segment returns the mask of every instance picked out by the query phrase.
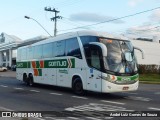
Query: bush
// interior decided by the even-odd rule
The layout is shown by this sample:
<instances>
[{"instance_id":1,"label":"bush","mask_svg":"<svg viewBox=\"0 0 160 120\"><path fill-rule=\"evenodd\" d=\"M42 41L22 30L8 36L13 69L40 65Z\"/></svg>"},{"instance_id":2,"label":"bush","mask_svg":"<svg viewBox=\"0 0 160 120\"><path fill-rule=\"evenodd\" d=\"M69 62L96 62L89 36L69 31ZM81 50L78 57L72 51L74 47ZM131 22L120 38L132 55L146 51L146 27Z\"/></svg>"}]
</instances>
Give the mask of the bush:
<instances>
[{"instance_id":1,"label":"bush","mask_svg":"<svg viewBox=\"0 0 160 120\"><path fill-rule=\"evenodd\" d=\"M160 65L139 65L139 73L142 74L146 74L150 73L155 74L160 74Z\"/></svg>"}]
</instances>

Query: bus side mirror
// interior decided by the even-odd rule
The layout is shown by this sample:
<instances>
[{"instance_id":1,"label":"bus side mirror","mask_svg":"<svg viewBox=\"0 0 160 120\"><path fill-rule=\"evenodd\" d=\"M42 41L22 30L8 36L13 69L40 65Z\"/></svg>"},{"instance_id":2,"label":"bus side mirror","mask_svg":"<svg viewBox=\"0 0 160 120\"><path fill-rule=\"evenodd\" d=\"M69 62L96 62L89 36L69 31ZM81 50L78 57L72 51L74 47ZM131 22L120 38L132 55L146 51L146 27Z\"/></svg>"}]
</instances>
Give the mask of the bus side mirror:
<instances>
[{"instance_id":1,"label":"bus side mirror","mask_svg":"<svg viewBox=\"0 0 160 120\"><path fill-rule=\"evenodd\" d=\"M135 47L133 48L139 50L142 54L142 59L145 59L145 55L143 50L138 47L133 46Z\"/></svg>"},{"instance_id":2,"label":"bus side mirror","mask_svg":"<svg viewBox=\"0 0 160 120\"><path fill-rule=\"evenodd\" d=\"M105 57L107 57L107 48L103 43L95 42L91 42L88 44L93 45L95 45L101 48L102 52L102 55Z\"/></svg>"}]
</instances>

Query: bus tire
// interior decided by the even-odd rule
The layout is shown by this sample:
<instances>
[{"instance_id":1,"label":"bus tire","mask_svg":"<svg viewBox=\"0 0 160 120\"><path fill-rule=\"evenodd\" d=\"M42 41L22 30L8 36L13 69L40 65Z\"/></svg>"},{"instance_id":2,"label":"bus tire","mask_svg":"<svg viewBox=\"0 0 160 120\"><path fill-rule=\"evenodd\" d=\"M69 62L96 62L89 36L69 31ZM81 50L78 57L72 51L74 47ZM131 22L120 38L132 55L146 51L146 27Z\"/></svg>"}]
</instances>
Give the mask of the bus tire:
<instances>
[{"instance_id":1,"label":"bus tire","mask_svg":"<svg viewBox=\"0 0 160 120\"><path fill-rule=\"evenodd\" d=\"M28 80L27 75L25 72L23 75L23 82L27 85L28 84Z\"/></svg>"},{"instance_id":2,"label":"bus tire","mask_svg":"<svg viewBox=\"0 0 160 120\"><path fill-rule=\"evenodd\" d=\"M33 86L34 84L33 75L31 74L27 75L29 76L28 79L28 84L29 86Z\"/></svg>"},{"instance_id":3,"label":"bus tire","mask_svg":"<svg viewBox=\"0 0 160 120\"><path fill-rule=\"evenodd\" d=\"M84 95L83 85L81 79L79 78L75 78L73 81L73 87L72 85L74 93L78 95Z\"/></svg>"}]
</instances>

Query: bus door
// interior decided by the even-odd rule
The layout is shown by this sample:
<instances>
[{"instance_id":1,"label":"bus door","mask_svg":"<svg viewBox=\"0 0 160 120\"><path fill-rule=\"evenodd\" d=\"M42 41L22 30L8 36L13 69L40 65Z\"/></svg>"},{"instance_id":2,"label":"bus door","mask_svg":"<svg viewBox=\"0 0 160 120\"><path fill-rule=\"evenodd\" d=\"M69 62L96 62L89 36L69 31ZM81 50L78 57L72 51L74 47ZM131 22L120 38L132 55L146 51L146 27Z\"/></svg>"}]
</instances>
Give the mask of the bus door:
<instances>
[{"instance_id":1,"label":"bus door","mask_svg":"<svg viewBox=\"0 0 160 120\"><path fill-rule=\"evenodd\" d=\"M87 71L87 90L95 91L100 92L101 92L102 83L101 76L102 75L101 68L101 63L102 53L100 47L95 45L89 45L88 50L87 49L85 50L86 56L87 61L89 68Z\"/></svg>"}]
</instances>

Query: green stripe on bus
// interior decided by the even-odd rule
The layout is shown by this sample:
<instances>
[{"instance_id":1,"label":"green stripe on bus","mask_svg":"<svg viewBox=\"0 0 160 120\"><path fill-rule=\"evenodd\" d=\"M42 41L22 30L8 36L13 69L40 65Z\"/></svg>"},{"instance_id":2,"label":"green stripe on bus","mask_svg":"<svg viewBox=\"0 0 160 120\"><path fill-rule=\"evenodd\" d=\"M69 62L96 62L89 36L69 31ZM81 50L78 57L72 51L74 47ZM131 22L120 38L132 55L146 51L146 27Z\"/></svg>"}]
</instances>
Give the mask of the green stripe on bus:
<instances>
[{"instance_id":1,"label":"green stripe on bus","mask_svg":"<svg viewBox=\"0 0 160 120\"><path fill-rule=\"evenodd\" d=\"M125 78L129 78L131 80L136 80L139 76L137 73L136 75L128 77L126 76L127 77L122 77L118 76L117 79L119 81L123 80Z\"/></svg>"},{"instance_id":2,"label":"green stripe on bus","mask_svg":"<svg viewBox=\"0 0 160 120\"><path fill-rule=\"evenodd\" d=\"M38 74L39 72L38 76L42 76L42 69L38 69Z\"/></svg>"},{"instance_id":3,"label":"green stripe on bus","mask_svg":"<svg viewBox=\"0 0 160 120\"><path fill-rule=\"evenodd\" d=\"M17 68L28 68L28 62L17 62L16 65Z\"/></svg>"},{"instance_id":4,"label":"green stripe on bus","mask_svg":"<svg viewBox=\"0 0 160 120\"><path fill-rule=\"evenodd\" d=\"M75 59L73 58L69 59L63 59L49 60L45 60L44 63L44 68L75 68ZM17 62L17 68L31 68L31 62L27 61L29 62ZM40 61L35 61L36 63L36 68L40 68Z\"/></svg>"}]
</instances>

